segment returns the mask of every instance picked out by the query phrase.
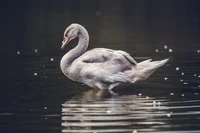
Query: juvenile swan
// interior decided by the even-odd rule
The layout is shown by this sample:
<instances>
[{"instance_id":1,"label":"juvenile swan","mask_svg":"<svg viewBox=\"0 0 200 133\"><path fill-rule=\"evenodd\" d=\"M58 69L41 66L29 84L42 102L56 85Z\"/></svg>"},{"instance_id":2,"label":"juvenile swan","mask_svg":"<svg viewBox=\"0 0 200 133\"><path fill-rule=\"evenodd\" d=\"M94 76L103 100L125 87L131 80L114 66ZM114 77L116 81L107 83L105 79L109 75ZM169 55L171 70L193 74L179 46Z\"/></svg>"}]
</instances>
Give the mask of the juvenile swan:
<instances>
[{"instance_id":1,"label":"juvenile swan","mask_svg":"<svg viewBox=\"0 0 200 133\"><path fill-rule=\"evenodd\" d=\"M160 67L167 63L168 59L163 60L159 61L155 61L151 62L151 59L138 63L127 53L123 51L119 50L115 50L103 48L97 48L87 51L86 51L88 46L89 40L89 36L87 30L82 26L78 24L72 24L65 30L61 48L63 49L71 40L77 37L79 38L78 45L63 56L60 62L60 66L62 71L69 79L80 82L84 83L93 88L106 89L111 90L115 87L125 82L130 83L134 83L145 80L154 72Z\"/></svg>"}]
</instances>

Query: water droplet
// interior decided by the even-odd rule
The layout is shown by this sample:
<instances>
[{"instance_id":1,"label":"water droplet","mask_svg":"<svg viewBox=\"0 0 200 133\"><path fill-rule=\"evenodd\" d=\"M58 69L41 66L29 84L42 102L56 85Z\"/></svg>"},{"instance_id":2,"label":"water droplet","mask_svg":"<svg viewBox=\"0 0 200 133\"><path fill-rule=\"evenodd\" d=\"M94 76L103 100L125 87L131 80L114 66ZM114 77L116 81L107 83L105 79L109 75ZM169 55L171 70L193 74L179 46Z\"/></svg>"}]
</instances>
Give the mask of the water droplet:
<instances>
[{"instance_id":1,"label":"water droplet","mask_svg":"<svg viewBox=\"0 0 200 133\"><path fill-rule=\"evenodd\" d=\"M52 61L54 61L54 58L49 59Z\"/></svg>"},{"instance_id":2,"label":"water droplet","mask_svg":"<svg viewBox=\"0 0 200 133\"><path fill-rule=\"evenodd\" d=\"M169 48L169 52L172 52L174 50L170 49Z\"/></svg>"},{"instance_id":3,"label":"water droplet","mask_svg":"<svg viewBox=\"0 0 200 133\"><path fill-rule=\"evenodd\" d=\"M181 75L184 75L184 73L181 73Z\"/></svg>"},{"instance_id":4,"label":"water droplet","mask_svg":"<svg viewBox=\"0 0 200 133\"><path fill-rule=\"evenodd\" d=\"M183 94L180 96L184 97L186 95Z\"/></svg>"},{"instance_id":5,"label":"water droplet","mask_svg":"<svg viewBox=\"0 0 200 133\"><path fill-rule=\"evenodd\" d=\"M46 116L45 119L46 120L47 120Z\"/></svg>"},{"instance_id":6,"label":"water droplet","mask_svg":"<svg viewBox=\"0 0 200 133\"><path fill-rule=\"evenodd\" d=\"M165 44L164 49L167 49L167 45L166 46Z\"/></svg>"},{"instance_id":7,"label":"water droplet","mask_svg":"<svg viewBox=\"0 0 200 133\"><path fill-rule=\"evenodd\" d=\"M161 102L156 103L158 104L159 107L161 104Z\"/></svg>"},{"instance_id":8,"label":"water droplet","mask_svg":"<svg viewBox=\"0 0 200 133\"><path fill-rule=\"evenodd\" d=\"M153 105L157 104L156 103L156 101L153 101Z\"/></svg>"},{"instance_id":9,"label":"water droplet","mask_svg":"<svg viewBox=\"0 0 200 133\"><path fill-rule=\"evenodd\" d=\"M174 93L170 93L170 95L174 95Z\"/></svg>"},{"instance_id":10,"label":"water droplet","mask_svg":"<svg viewBox=\"0 0 200 133\"><path fill-rule=\"evenodd\" d=\"M168 115L167 113L167 117L170 117L171 116L170 112Z\"/></svg>"},{"instance_id":11,"label":"water droplet","mask_svg":"<svg viewBox=\"0 0 200 133\"><path fill-rule=\"evenodd\" d=\"M180 79L181 82L183 82L183 79Z\"/></svg>"},{"instance_id":12,"label":"water droplet","mask_svg":"<svg viewBox=\"0 0 200 133\"><path fill-rule=\"evenodd\" d=\"M179 71L179 67L176 67L176 70Z\"/></svg>"},{"instance_id":13,"label":"water droplet","mask_svg":"<svg viewBox=\"0 0 200 133\"><path fill-rule=\"evenodd\" d=\"M147 95L146 99L148 100L149 98Z\"/></svg>"},{"instance_id":14,"label":"water droplet","mask_svg":"<svg viewBox=\"0 0 200 133\"><path fill-rule=\"evenodd\" d=\"M34 50L36 54L38 51L37 49Z\"/></svg>"},{"instance_id":15,"label":"water droplet","mask_svg":"<svg viewBox=\"0 0 200 133\"><path fill-rule=\"evenodd\" d=\"M155 52L159 52L159 49L156 49Z\"/></svg>"},{"instance_id":16,"label":"water droplet","mask_svg":"<svg viewBox=\"0 0 200 133\"><path fill-rule=\"evenodd\" d=\"M200 78L200 74L198 77Z\"/></svg>"},{"instance_id":17,"label":"water droplet","mask_svg":"<svg viewBox=\"0 0 200 133\"><path fill-rule=\"evenodd\" d=\"M142 94L140 93L137 95L142 96Z\"/></svg>"},{"instance_id":18,"label":"water droplet","mask_svg":"<svg viewBox=\"0 0 200 133\"><path fill-rule=\"evenodd\" d=\"M20 51L17 51L18 56L20 53Z\"/></svg>"},{"instance_id":19,"label":"water droplet","mask_svg":"<svg viewBox=\"0 0 200 133\"><path fill-rule=\"evenodd\" d=\"M137 133L137 130L133 130L133 132L131 133Z\"/></svg>"},{"instance_id":20,"label":"water droplet","mask_svg":"<svg viewBox=\"0 0 200 133\"><path fill-rule=\"evenodd\" d=\"M101 12L100 11L96 11L95 14L96 16L100 16L101 14Z\"/></svg>"},{"instance_id":21,"label":"water droplet","mask_svg":"<svg viewBox=\"0 0 200 133\"><path fill-rule=\"evenodd\" d=\"M165 77L164 80L167 80L169 78Z\"/></svg>"},{"instance_id":22,"label":"water droplet","mask_svg":"<svg viewBox=\"0 0 200 133\"><path fill-rule=\"evenodd\" d=\"M47 107L44 107L44 109L47 109Z\"/></svg>"},{"instance_id":23,"label":"water droplet","mask_svg":"<svg viewBox=\"0 0 200 133\"><path fill-rule=\"evenodd\" d=\"M200 85L198 86L199 88L200 86Z\"/></svg>"},{"instance_id":24,"label":"water droplet","mask_svg":"<svg viewBox=\"0 0 200 133\"><path fill-rule=\"evenodd\" d=\"M34 73L35 76L37 76L37 73Z\"/></svg>"},{"instance_id":25,"label":"water droplet","mask_svg":"<svg viewBox=\"0 0 200 133\"><path fill-rule=\"evenodd\" d=\"M185 82L183 84L187 85L189 83Z\"/></svg>"},{"instance_id":26,"label":"water droplet","mask_svg":"<svg viewBox=\"0 0 200 133\"><path fill-rule=\"evenodd\" d=\"M111 113L112 111L111 110L107 110L107 113Z\"/></svg>"},{"instance_id":27,"label":"water droplet","mask_svg":"<svg viewBox=\"0 0 200 133\"><path fill-rule=\"evenodd\" d=\"M194 93L194 95L198 95L200 93Z\"/></svg>"},{"instance_id":28,"label":"water droplet","mask_svg":"<svg viewBox=\"0 0 200 133\"><path fill-rule=\"evenodd\" d=\"M197 50L197 53L200 53L200 50Z\"/></svg>"},{"instance_id":29,"label":"water droplet","mask_svg":"<svg viewBox=\"0 0 200 133\"><path fill-rule=\"evenodd\" d=\"M194 76L197 76L197 74L194 74Z\"/></svg>"}]
</instances>

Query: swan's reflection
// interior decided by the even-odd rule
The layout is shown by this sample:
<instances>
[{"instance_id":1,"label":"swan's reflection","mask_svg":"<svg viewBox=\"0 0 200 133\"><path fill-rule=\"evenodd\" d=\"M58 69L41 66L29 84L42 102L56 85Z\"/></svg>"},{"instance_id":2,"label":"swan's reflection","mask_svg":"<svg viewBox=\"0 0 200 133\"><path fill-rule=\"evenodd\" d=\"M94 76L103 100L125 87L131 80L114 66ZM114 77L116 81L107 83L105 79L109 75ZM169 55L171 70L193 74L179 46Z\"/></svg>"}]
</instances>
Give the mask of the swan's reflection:
<instances>
[{"instance_id":1,"label":"swan's reflection","mask_svg":"<svg viewBox=\"0 0 200 133\"><path fill-rule=\"evenodd\" d=\"M135 130L141 130L146 131L157 130L153 126L157 126L165 124L165 122L157 121L154 116L158 117L166 114L167 107L155 105L156 100L152 97L139 96L135 95L129 95L113 96L106 90L101 90L93 89L86 92L82 95L73 97L72 99L67 101L63 104L62 113L62 124L63 128L62 132L68 132L66 133L75 132L79 133L82 132L111 132L115 133L120 132L131 132ZM141 128L142 125L142 130Z\"/></svg>"}]
</instances>

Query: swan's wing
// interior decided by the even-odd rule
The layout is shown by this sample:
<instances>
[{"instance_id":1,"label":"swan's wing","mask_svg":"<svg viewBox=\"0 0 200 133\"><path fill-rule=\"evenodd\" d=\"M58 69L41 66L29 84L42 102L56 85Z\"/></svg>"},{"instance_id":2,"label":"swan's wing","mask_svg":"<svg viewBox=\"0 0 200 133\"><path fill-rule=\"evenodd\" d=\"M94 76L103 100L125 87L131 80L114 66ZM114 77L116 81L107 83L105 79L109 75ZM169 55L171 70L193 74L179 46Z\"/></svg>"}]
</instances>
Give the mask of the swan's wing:
<instances>
[{"instance_id":1,"label":"swan's wing","mask_svg":"<svg viewBox=\"0 0 200 133\"><path fill-rule=\"evenodd\" d=\"M117 50L116 53L123 55L127 60L133 64L135 64L136 66L137 63L129 54L123 51L119 50Z\"/></svg>"},{"instance_id":2,"label":"swan's wing","mask_svg":"<svg viewBox=\"0 0 200 133\"><path fill-rule=\"evenodd\" d=\"M129 54L123 51L119 50L114 50L102 48L98 48L88 51L79 58L83 61L81 62L90 63L101 63L111 60L116 60L127 61L132 64L136 65L137 63Z\"/></svg>"},{"instance_id":3,"label":"swan's wing","mask_svg":"<svg viewBox=\"0 0 200 133\"><path fill-rule=\"evenodd\" d=\"M126 52L117 50L118 51L108 49L101 48L95 49L94 49L87 52L80 57L78 58L77 63L80 64L76 66L81 66L81 72L80 74L83 79L91 79L96 80L102 82L108 83L123 82L131 82L131 80L124 72L128 70L131 70L133 66L137 64L135 60L127 53Z\"/></svg>"}]
</instances>

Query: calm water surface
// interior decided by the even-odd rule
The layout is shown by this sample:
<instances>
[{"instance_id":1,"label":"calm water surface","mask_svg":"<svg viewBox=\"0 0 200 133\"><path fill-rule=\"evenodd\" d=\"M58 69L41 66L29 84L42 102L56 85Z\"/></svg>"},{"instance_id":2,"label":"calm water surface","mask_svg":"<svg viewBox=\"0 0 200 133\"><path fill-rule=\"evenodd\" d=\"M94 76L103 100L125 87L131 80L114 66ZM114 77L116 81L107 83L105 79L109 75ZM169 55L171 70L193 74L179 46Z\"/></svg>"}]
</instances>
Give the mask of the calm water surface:
<instances>
[{"instance_id":1,"label":"calm water surface","mask_svg":"<svg viewBox=\"0 0 200 133\"><path fill-rule=\"evenodd\" d=\"M111 95L106 91L91 89L85 85L71 81L62 74L59 67L59 62L62 55L48 56L40 55L39 51L33 51L28 54L19 53L15 55L20 64L15 66L19 71L4 69L3 80L4 89L1 93L2 100L1 101L2 108L0 110L0 132L27 132L25 133L39 132L88 133L125 133L148 132L171 133L175 132L180 133L195 132L200 132L200 81L200 61L200 57L198 53L193 53L183 56L172 55L169 63L161 68L152 75L149 80L141 84L135 85L125 85L115 89L116 95ZM152 56L154 57L134 57L139 61L149 58L156 60L164 59L165 57Z\"/></svg>"},{"instance_id":2,"label":"calm water surface","mask_svg":"<svg viewBox=\"0 0 200 133\"><path fill-rule=\"evenodd\" d=\"M200 133L200 51L199 42L200 30L199 5L198 1L157 1L133 0L129 1L121 0L108 1L98 0L94 1L92 0L80 1L82 0L40 1L30 0L28 1L11 1L2 3L0 24L2 33L1 37L0 58L1 56L0 74L1 87L0 96L0 133L91 133L140 133L144 132L155 133ZM90 37L90 42L89 49L96 47L101 47L124 50L131 54L138 62L147 59L160 60L170 57L170 61L164 66L158 69L147 81L137 85L124 85L114 89L115 95L110 95L107 91L94 90L85 85L67 79L62 73L59 66L61 57L70 49L76 45L77 40L71 41L64 51L60 50L63 32L67 26L74 22L79 23L84 26L88 30Z\"/></svg>"}]
</instances>

